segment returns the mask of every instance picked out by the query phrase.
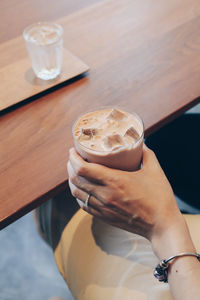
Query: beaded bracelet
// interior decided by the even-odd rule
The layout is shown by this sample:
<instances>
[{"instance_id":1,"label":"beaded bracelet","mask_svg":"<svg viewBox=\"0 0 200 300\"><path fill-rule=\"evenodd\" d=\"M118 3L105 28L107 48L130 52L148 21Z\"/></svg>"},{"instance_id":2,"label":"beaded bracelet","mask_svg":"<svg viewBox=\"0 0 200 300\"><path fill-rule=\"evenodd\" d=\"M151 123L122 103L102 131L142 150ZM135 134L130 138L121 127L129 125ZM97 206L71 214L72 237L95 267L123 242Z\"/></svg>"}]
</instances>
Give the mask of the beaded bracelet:
<instances>
[{"instance_id":1,"label":"beaded bracelet","mask_svg":"<svg viewBox=\"0 0 200 300\"><path fill-rule=\"evenodd\" d=\"M197 258L200 262L200 253L196 253L184 252L186 253L181 253L177 255L173 256L170 257L170 258L162 260L156 267L154 271L154 275L159 281L164 282L168 282L168 273L169 263L170 261L179 257L188 256L193 256Z\"/></svg>"}]
</instances>

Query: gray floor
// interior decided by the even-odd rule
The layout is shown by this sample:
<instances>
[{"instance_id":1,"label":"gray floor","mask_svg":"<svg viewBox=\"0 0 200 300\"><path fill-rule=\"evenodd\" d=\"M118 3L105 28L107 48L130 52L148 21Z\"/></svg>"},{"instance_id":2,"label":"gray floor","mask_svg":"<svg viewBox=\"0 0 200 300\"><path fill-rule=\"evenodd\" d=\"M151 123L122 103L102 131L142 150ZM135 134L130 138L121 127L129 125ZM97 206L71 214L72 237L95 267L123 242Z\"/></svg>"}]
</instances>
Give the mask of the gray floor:
<instances>
[{"instance_id":1,"label":"gray floor","mask_svg":"<svg viewBox=\"0 0 200 300\"><path fill-rule=\"evenodd\" d=\"M41 239L36 230L32 214L30 213L25 216L1 231L0 234L0 300L46 300L54 296L59 296L64 299L71 300L73 299L63 279L58 271L54 260L52 251L46 243Z\"/></svg>"},{"instance_id":2,"label":"gray floor","mask_svg":"<svg viewBox=\"0 0 200 300\"><path fill-rule=\"evenodd\" d=\"M36 231L33 219L32 214L28 214L0 232L0 300L46 300L54 296L61 296L63 299L72 300L72 297L67 287L59 273L56 266L51 249L45 244ZM200 104L191 110L191 112L200 112ZM180 206L183 205L180 199L178 199ZM188 207L183 207L183 209L188 209Z\"/></svg>"}]
</instances>

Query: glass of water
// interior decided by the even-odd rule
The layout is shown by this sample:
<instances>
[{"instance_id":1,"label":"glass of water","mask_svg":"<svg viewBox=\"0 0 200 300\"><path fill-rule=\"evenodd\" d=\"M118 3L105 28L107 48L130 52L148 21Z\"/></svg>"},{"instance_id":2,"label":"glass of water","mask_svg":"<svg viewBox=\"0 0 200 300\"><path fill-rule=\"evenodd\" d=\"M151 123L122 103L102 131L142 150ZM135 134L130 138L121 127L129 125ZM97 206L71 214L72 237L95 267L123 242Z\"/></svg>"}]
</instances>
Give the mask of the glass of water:
<instances>
[{"instance_id":1,"label":"glass of water","mask_svg":"<svg viewBox=\"0 0 200 300\"><path fill-rule=\"evenodd\" d=\"M40 23L33 24L29 26L24 30L23 34L30 59L31 59L32 67L34 72L37 77L44 80L48 80L56 78L60 74L62 66L62 59L63 37L63 29L60 25L51 23L39 22Z\"/></svg>"}]
</instances>

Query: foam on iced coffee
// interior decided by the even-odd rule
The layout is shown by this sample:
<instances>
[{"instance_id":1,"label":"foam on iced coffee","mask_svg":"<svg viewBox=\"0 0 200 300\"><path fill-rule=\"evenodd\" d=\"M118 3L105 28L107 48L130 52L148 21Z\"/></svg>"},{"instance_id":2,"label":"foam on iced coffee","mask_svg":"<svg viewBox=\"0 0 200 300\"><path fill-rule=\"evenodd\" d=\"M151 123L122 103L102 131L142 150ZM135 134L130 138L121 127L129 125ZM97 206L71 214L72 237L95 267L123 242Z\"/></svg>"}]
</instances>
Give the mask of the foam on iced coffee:
<instances>
[{"instance_id":1,"label":"foam on iced coffee","mask_svg":"<svg viewBox=\"0 0 200 300\"><path fill-rule=\"evenodd\" d=\"M118 109L105 109L88 113L80 118L74 126L74 138L76 150L80 153L81 156L91 162L103 164L107 166L125 170L135 170L139 168L141 162L143 138L143 123L137 115L131 114Z\"/></svg>"}]
</instances>

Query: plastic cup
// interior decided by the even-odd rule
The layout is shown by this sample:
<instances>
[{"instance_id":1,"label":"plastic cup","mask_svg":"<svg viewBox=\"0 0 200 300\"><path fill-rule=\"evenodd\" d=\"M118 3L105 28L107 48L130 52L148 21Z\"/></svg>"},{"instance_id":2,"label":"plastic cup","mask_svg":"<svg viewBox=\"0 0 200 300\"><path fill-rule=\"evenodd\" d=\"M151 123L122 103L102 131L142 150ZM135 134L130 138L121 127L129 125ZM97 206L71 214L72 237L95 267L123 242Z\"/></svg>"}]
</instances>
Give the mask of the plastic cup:
<instances>
[{"instance_id":1,"label":"plastic cup","mask_svg":"<svg viewBox=\"0 0 200 300\"><path fill-rule=\"evenodd\" d=\"M63 36L63 29L60 25L51 23L39 22L40 23L33 24L24 29L23 36L25 40L28 53L32 64L32 68L36 76L41 79L46 80L54 79L61 73L62 63Z\"/></svg>"},{"instance_id":2,"label":"plastic cup","mask_svg":"<svg viewBox=\"0 0 200 300\"><path fill-rule=\"evenodd\" d=\"M99 112L105 112L105 119L102 123L103 128L107 120L107 115L113 110L110 108L105 109L99 110L92 112L87 113L78 118L74 125L72 130L73 132L74 143L76 151L86 160L93 163L98 163L112 168L124 170L129 171L133 171L137 170L141 167L142 153L143 144L144 136L144 128L142 119L135 113L129 113L117 108L117 110L121 112L126 114L132 120L128 126L124 125L124 131L125 133L129 126L135 128L137 132L136 138L132 139L134 141L114 149L104 150L96 150L87 144L87 136L86 139L86 143L81 142L79 138L79 129L81 130L88 127L86 122L84 126L85 120L90 119L90 128L95 128ZM95 141L99 140L94 137L92 141L92 145L95 145ZM113 135L108 129L109 133L104 130L105 135ZM117 134L118 128L114 128L115 134ZM119 122L116 122L117 127ZM122 136L123 139L123 133Z\"/></svg>"}]
</instances>

